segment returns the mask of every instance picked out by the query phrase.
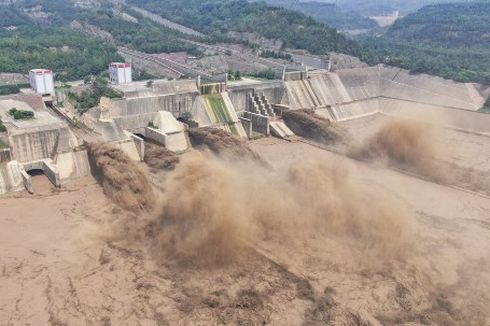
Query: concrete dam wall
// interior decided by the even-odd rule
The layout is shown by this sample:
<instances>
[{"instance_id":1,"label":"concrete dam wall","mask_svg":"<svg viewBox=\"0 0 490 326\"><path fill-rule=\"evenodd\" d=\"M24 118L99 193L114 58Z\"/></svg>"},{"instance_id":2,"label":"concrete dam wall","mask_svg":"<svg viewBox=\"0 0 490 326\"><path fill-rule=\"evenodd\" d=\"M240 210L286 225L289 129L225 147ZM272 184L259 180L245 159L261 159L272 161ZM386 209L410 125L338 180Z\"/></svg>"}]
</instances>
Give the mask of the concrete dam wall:
<instances>
[{"instance_id":1,"label":"concrete dam wall","mask_svg":"<svg viewBox=\"0 0 490 326\"><path fill-rule=\"evenodd\" d=\"M189 93L185 94L161 95L148 97L128 98L117 100L113 100L110 109L103 113L102 118L107 119L123 116L131 116L151 113L155 113L159 111L167 111L172 113L176 117L180 117L185 112L190 112L199 93Z\"/></svg>"},{"instance_id":2,"label":"concrete dam wall","mask_svg":"<svg viewBox=\"0 0 490 326\"><path fill-rule=\"evenodd\" d=\"M45 159L46 158L54 158L57 153L62 152L69 151L73 145L73 137L67 126L66 126L55 129L49 128L16 134L10 134L9 139L10 145L12 149L12 155L14 159L20 162L27 162Z\"/></svg>"},{"instance_id":3,"label":"concrete dam wall","mask_svg":"<svg viewBox=\"0 0 490 326\"><path fill-rule=\"evenodd\" d=\"M335 72L311 72L305 79L285 81L286 94L282 102L292 109L316 109L322 115L335 121L342 121L381 112L381 102L384 109L389 105L395 107L399 105L406 106L408 101L412 106L421 105L450 109L473 111L480 109L485 101L485 97L479 85L466 83L458 83L453 81L426 75L416 75L401 69L382 66L348 69ZM405 104L395 103L402 100Z\"/></svg>"},{"instance_id":4,"label":"concrete dam wall","mask_svg":"<svg viewBox=\"0 0 490 326\"><path fill-rule=\"evenodd\" d=\"M403 100L383 99L379 99L379 104L380 112L387 115L410 118L417 119L424 119L441 125L446 127L464 130L477 133L490 135L490 114L483 113L467 110L457 109L427 104L416 103Z\"/></svg>"},{"instance_id":5,"label":"concrete dam wall","mask_svg":"<svg viewBox=\"0 0 490 326\"><path fill-rule=\"evenodd\" d=\"M319 108L338 104L364 100L378 96L379 92L379 75L377 66L368 68L345 70L336 73L322 72L314 73L316 72L309 73L308 77L302 80L286 81L287 96L283 104L288 104L292 109L307 108Z\"/></svg>"},{"instance_id":6,"label":"concrete dam wall","mask_svg":"<svg viewBox=\"0 0 490 326\"><path fill-rule=\"evenodd\" d=\"M441 108L474 111L480 108L486 99L480 85L459 83L441 78L420 74L412 74L406 70L379 65L374 67L364 67L345 69L334 72L322 70L299 73L297 78L287 78L283 81L259 81L247 79L228 83L227 88L212 95L202 95L195 81L157 81L152 85L140 82L117 86L124 94L125 98L118 100L111 100L108 105L102 107L101 119L105 124L103 130L111 139L121 137L123 129L133 131L147 126L157 112L167 111L177 118L188 112L200 126L213 126L222 128L242 137L245 133L238 117L243 115L250 105L250 100L256 94L264 95L269 103L286 105L293 109L316 109L317 113L333 121L344 121L379 113L402 111L409 105L420 108ZM476 130L482 130L480 125Z\"/></svg>"},{"instance_id":7,"label":"concrete dam wall","mask_svg":"<svg viewBox=\"0 0 490 326\"><path fill-rule=\"evenodd\" d=\"M370 98L365 100L341 104L336 104L329 107L325 109L318 109L316 110L319 114L332 121L344 121L367 116L380 112L380 104L378 98Z\"/></svg>"},{"instance_id":8,"label":"concrete dam wall","mask_svg":"<svg viewBox=\"0 0 490 326\"><path fill-rule=\"evenodd\" d=\"M244 85L236 85L230 84L228 93L230 98L237 113L245 111L247 107L250 96L256 93L260 93L265 95L268 100L272 103L277 104L282 102L286 92L284 83L281 81L269 81L267 82L260 82Z\"/></svg>"},{"instance_id":9,"label":"concrete dam wall","mask_svg":"<svg viewBox=\"0 0 490 326\"><path fill-rule=\"evenodd\" d=\"M380 96L419 102L424 103L475 111L481 108L485 101L485 99L478 89L478 85L470 83L460 83L438 77L422 74L411 74L409 71L397 68L387 67L382 67L380 70Z\"/></svg>"}]
</instances>

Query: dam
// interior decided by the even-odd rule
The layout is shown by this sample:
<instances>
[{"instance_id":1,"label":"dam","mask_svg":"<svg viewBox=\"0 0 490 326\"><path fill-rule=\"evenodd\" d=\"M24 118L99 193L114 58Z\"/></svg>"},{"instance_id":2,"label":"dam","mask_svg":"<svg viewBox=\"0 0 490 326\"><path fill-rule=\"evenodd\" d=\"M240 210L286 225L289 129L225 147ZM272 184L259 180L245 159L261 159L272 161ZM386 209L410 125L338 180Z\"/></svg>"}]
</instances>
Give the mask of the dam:
<instances>
[{"instance_id":1,"label":"dam","mask_svg":"<svg viewBox=\"0 0 490 326\"><path fill-rule=\"evenodd\" d=\"M440 124L448 127L482 133L490 133L490 115L478 112L490 94L488 87L470 83L462 83L422 74L414 74L402 69L380 65L371 67L348 68L335 71L317 70L285 71L282 80L259 80L248 78L236 81L229 81L201 84L200 79L171 81L157 80L151 83L139 82L114 86L124 94L121 99L101 100L100 113L92 124L97 125L109 135L122 135L125 131L142 135L159 112L168 112L177 120L191 122L196 127L210 127L221 128L241 138L251 138L261 135L273 135L283 138L293 135L280 118L281 110L313 109L319 115L331 121L338 123L377 114L405 117L433 117Z\"/></svg>"},{"instance_id":2,"label":"dam","mask_svg":"<svg viewBox=\"0 0 490 326\"><path fill-rule=\"evenodd\" d=\"M163 145L166 134L172 132L175 139L180 137L180 145L172 149L177 152L185 151L191 145L185 139L185 126L178 121L183 121L194 127L211 127L223 129L240 138L252 138L271 135L287 138L293 135L280 118L282 110L312 109L319 115L333 122L339 123L378 114L411 118L434 117L435 121L446 127L486 134L490 133L490 115L478 112L490 94L488 87L476 84L457 82L427 75L414 74L402 69L379 65L380 66L339 69L335 71L321 70L284 71L282 80L261 80L246 78L236 81L227 81L201 84L200 78L174 81L158 80L150 82L135 82L113 86L124 95L119 99L102 99L100 106L85 122L103 135L106 140L116 140L122 137L131 137L141 143L136 137L160 134L159 140ZM172 131L156 130L148 126L173 125ZM162 112L171 113L163 116Z\"/></svg>"},{"instance_id":3,"label":"dam","mask_svg":"<svg viewBox=\"0 0 490 326\"><path fill-rule=\"evenodd\" d=\"M457 82L427 75L414 74L402 69L380 65L375 67L348 68L335 71L319 70L284 71L282 80L259 80L248 78L236 81L227 81L201 84L200 79L139 81L111 86L122 94L121 98L112 99L102 98L98 107L91 109L80 118L84 125L94 133L99 141L111 142L122 149L134 160L143 160L145 139L154 141L177 153L183 153L191 147L186 131L189 127L211 127L223 129L242 139L273 135L282 138L295 136L280 117L284 110L310 109L332 122L341 123L374 115L426 119L445 127L490 136L490 115L479 112L490 94L490 89L483 85ZM83 149L83 137L75 136L69 123L48 111L40 96L30 95L0 97L0 116L7 129L7 133L0 133L2 142L8 144L0 152L0 193L29 188L29 170L41 170L57 188L73 178L90 174L86 150ZM8 112L13 108L34 113L32 119L16 120Z\"/></svg>"}]
</instances>

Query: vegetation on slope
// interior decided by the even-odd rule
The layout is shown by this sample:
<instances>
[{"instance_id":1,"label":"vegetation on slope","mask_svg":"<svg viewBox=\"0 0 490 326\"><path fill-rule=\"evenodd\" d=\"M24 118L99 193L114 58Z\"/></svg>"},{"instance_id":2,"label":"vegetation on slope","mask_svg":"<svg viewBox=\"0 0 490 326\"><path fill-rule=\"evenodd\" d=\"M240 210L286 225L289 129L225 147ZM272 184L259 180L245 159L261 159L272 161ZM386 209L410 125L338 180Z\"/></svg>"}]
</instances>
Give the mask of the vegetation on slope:
<instances>
[{"instance_id":1,"label":"vegetation on slope","mask_svg":"<svg viewBox=\"0 0 490 326\"><path fill-rule=\"evenodd\" d=\"M3 19L0 19L0 28L6 28L14 26L16 27L18 26L22 26L28 24L29 22L28 18L17 10L11 7L3 6L1 7L0 8L0 17Z\"/></svg>"},{"instance_id":2,"label":"vegetation on slope","mask_svg":"<svg viewBox=\"0 0 490 326\"><path fill-rule=\"evenodd\" d=\"M478 82L490 84L490 2L476 2L472 3L461 3L434 5L425 7L417 12L397 21L382 38L371 38L364 41L363 59L370 63L385 63L409 69L415 72L427 73L453 79L464 82Z\"/></svg>"},{"instance_id":3,"label":"vegetation on slope","mask_svg":"<svg viewBox=\"0 0 490 326\"><path fill-rule=\"evenodd\" d=\"M136 20L124 18L107 2L101 1L99 7L88 9L76 8L70 0L19 0L13 6L5 7L4 13L8 26L17 26L17 30L0 32L0 72L25 72L34 67L44 67L52 69L58 73L56 78L63 81L83 78L104 71L110 61L121 60L115 47L74 32L68 29L69 24L74 20L95 26L110 33L118 45L122 45L149 53L186 51L196 56L202 55L195 45L185 42L185 39L191 37L159 25L143 17L138 13L123 7L123 11L133 16ZM331 51L358 54L359 49L356 43L339 34L335 30L300 13L278 8L272 8L261 2L253 3L243 0L129 0L128 4L139 6L170 19L201 31L209 35L208 42L221 41L233 41L228 31L249 32L272 39L281 39L285 47L305 49L313 53L324 53ZM51 26L46 29L40 26Z\"/></svg>"},{"instance_id":4,"label":"vegetation on slope","mask_svg":"<svg viewBox=\"0 0 490 326\"><path fill-rule=\"evenodd\" d=\"M279 52L267 50L260 52L260 56L266 58L271 58L287 60L291 60L292 58L291 54Z\"/></svg>"},{"instance_id":5,"label":"vegetation on slope","mask_svg":"<svg viewBox=\"0 0 490 326\"><path fill-rule=\"evenodd\" d=\"M22 27L15 31L5 31L0 34L0 72L13 72L28 73L29 69L42 67L54 70L57 74L56 78L61 81L79 79L92 74L97 74L107 69L108 62L121 60L115 47L62 27L42 28L32 27Z\"/></svg>"},{"instance_id":6,"label":"vegetation on slope","mask_svg":"<svg viewBox=\"0 0 490 326\"><path fill-rule=\"evenodd\" d=\"M274 70L269 68L270 69L267 69L253 73L248 73L247 75L258 79L271 80L275 79L280 78Z\"/></svg>"},{"instance_id":7,"label":"vegetation on slope","mask_svg":"<svg viewBox=\"0 0 490 326\"><path fill-rule=\"evenodd\" d=\"M363 16L357 12L341 10L338 5L331 3L315 1L301 2L297 0L266 0L266 3L273 6L282 7L291 10L297 11L312 17L318 21L341 30L348 30L371 29L376 28L377 26L376 22L368 18Z\"/></svg>"},{"instance_id":8,"label":"vegetation on slope","mask_svg":"<svg viewBox=\"0 0 490 326\"><path fill-rule=\"evenodd\" d=\"M137 22L127 21L119 17L110 9L102 9L94 11L86 11L82 13L79 19L85 22L98 27L110 33L118 44L124 45L143 52L150 53L174 52L185 51L194 55L200 54L195 45L190 44L182 41L183 35L175 31L156 24L146 19L136 12L130 10L130 14L137 19Z\"/></svg>"},{"instance_id":9,"label":"vegetation on slope","mask_svg":"<svg viewBox=\"0 0 490 326\"><path fill-rule=\"evenodd\" d=\"M121 98L123 95L109 86L106 78L99 77L92 81L89 88L85 90L79 95L75 93L71 92L67 93L71 102L73 102L75 107L79 113L83 113L93 107L99 105L101 97L116 98Z\"/></svg>"},{"instance_id":10,"label":"vegetation on slope","mask_svg":"<svg viewBox=\"0 0 490 326\"><path fill-rule=\"evenodd\" d=\"M400 41L417 42L424 44L453 48L459 48L467 46L474 48L490 48L490 2L467 2L463 3L445 4L427 6L417 12L397 21L389 30L386 36Z\"/></svg>"},{"instance_id":11,"label":"vegetation on slope","mask_svg":"<svg viewBox=\"0 0 490 326\"><path fill-rule=\"evenodd\" d=\"M20 0L15 3L15 8L19 8L23 11L31 11L36 8L41 8L42 12L46 13L48 16L48 18L32 18L37 22L41 22L44 24L48 24L52 26L57 26L67 24L78 17L79 11L70 0Z\"/></svg>"},{"instance_id":12,"label":"vegetation on slope","mask_svg":"<svg viewBox=\"0 0 490 326\"><path fill-rule=\"evenodd\" d=\"M285 47L301 49L305 49L315 54L323 54L330 51L341 52L354 55L360 53L357 44L323 24L301 13L279 8L269 7L263 2L250 2L243 0L168 0L164 1L154 0L128 0L131 5L138 6L189 27L215 37L224 37L229 31L250 32L271 39L278 39L283 41Z\"/></svg>"},{"instance_id":13,"label":"vegetation on slope","mask_svg":"<svg viewBox=\"0 0 490 326\"><path fill-rule=\"evenodd\" d=\"M243 0L127 0L128 4L143 8L209 35L208 42L231 40L230 31L251 33L271 39L281 40L286 48L305 49L315 54L324 54L331 51L340 52L360 57L371 64L384 63L409 69L415 72L432 74L465 82L478 82L490 84L490 2L459 3L428 6L400 20L392 26L384 36L365 39L362 47L323 24L304 14L282 8L270 7L263 2L251 2ZM19 0L12 6L0 7L1 26L0 35L0 72L26 72L31 68L42 67L53 69L57 74L56 78L61 81L84 78L89 75L95 75L107 69L107 64L111 61L121 60L115 47L68 29L68 24L75 19L95 26L110 33L117 44L126 46L149 53L185 51L197 56L201 54L195 45L187 43L184 39L191 37L159 25L124 7L124 11L135 17L137 21L121 17L108 2L102 0L99 9L76 9L70 0ZM311 8L329 8L329 4L307 3L295 8L318 18L320 11ZM261 52L264 57L278 57L280 52ZM292 3L298 5L295 0L268 0L277 3ZM335 16L335 10L326 14L332 20ZM42 10L43 15L32 15L35 10ZM363 24L361 20L353 19L358 24ZM264 72L265 79L272 74ZM14 25L17 29L6 29Z\"/></svg>"},{"instance_id":14,"label":"vegetation on slope","mask_svg":"<svg viewBox=\"0 0 490 326\"><path fill-rule=\"evenodd\" d=\"M400 11L400 15L405 15L415 11L427 5L439 3L444 3L455 2L458 0L337 0L336 3L342 10L357 12L364 16L374 16L392 13L394 11Z\"/></svg>"},{"instance_id":15,"label":"vegetation on slope","mask_svg":"<svg viewBox=\"0 0 490 326\"><path fill-rule=\"evenodd\" d=\"M0 85L0 96L3 95L15 94L19 93L21 88L28 88L31 86L28 84L10 84L6 85Z\"/></svg>"}]
</instances>

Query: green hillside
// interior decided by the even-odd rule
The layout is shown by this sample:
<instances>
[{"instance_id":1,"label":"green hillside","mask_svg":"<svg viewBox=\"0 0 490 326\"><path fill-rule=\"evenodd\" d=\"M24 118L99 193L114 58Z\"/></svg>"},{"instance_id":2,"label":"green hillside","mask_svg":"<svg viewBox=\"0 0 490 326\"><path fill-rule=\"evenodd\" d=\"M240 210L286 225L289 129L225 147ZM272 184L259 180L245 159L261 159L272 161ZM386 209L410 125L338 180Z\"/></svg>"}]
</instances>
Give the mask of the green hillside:
<instances>
[{"instance_id":1,"label":"green hillside","mask_svg":"<svg viewBox=\"0 0 490 326\"><path fill-rule=\"evenodd\" d=\"M478 82L490 84L490 2L459 3L434 5L427 6L399 20L381 37L375 37L364 40L363 58L370 63L381 62L403 67L416 72L432 74L465 82Z\"/></svg>"},{"instance_id":2,"label":"green hillside","mask_svg":"<svg viewBox=\"0 0 490 326\"><path fill-rule=\"evenodd\" d=\"M57 80L69 80L80 79L92 74L97 74L107 69L108 62L122 59L117 53L117 49L111 45L69 29L67 24L79 14L69 0L24 0L18 2L13 6L0 7L0 23L3 27L0 31L0 72L14 72L27 73L30 69L39 67L53 69L57 74ZM46 16L40 19L28 16L25 11L40 5Z\"/></svg>"},{"instance_id":3,"label":"green hillside","mask_svg":"<svg viewBox=\"0 0 490 326\"><path fill-rule=\"evenodd\" d=\"M301 2L298 0L266 0L266 4L274 6L281 7L291 10L297 11L314 18L318 21L326 24L329 26L342 30L348 30L371 29L376 28L377 26L376 22L368 18L363 16L357 12L341 10L336 4L316 1Z\"/></svg>"},{"instance_id":4,"label":"green hillside","mask_svg":"<svg viewBox=\"0 0 490 326\"><path fill-rule=\"evenodd\" d=\"M325 54L331 51L340 52L360 57L370 64L384 63L409 69L415 72L427 73L466 82L478 82L490 84L490 1L430 5L397 21L384 35L365 38L360 44L341 35L336 30L317 20L323 20L344 29L368 27L371 23L358 15L338 10L336 6L319 2L299 3L295 0L268 0L272 3L301 11L269 6L264 2L240 0L126 0L127 6L137 6L208 35L198 41L211 43L216 41L237 42L229 32L245 32L272 39L282 40L285 48L304 49L314 54ZM130 9L123 4L114 5L112 1L102 0L93 8L76 8L71 0L19 0L13 5L0 7L0 72L25 72L34 67L51 68L59 73L57 78L63 80L77 79L104 71L110 61L120 60L115 45L122 45L150 53L186 51L197 56L201 54L196 47L185 40L194 36L185 35L157 24ZM98 28L111 34L115 44L110 44L70 30L70 24L75 20L91 28ZM120 15L121 11L130 14L134 18ZM352 15L351 23L344 15ZM346 4L340 1L338 7Z\"/></svg>"},{"instance_id":5,"label":"green hillside","mask_svg":"<svg viewBox=\"0 0 490 326\"><path fill-rule=\"evenodd\" d=\"M0 7L0 28L6 28L14 26L23 26L29 24L29 19L24 15L20 12L14 8L10 7Z\"/></svg>"},{"instance_id":6,"label":"green hillside","mask_svg":"<svg viewBox=\"0 0 490 326\"><path fill-rule=\"evenodd\" d=\"M96 26L112 35L117 44L126 46L141 51L148 53L160 53L165 52L169 53L173 52L186 51L198 55L196 47L182 40L185 36L175 31L156 24L144 18L136 12L129 10L128 11L133 17L137 19L137 23L125 20L119 17L111 9L97 9L99 10L83 11L78 18L81 22Z\"/></svg>"},{"instance_id":7,"label":"green hillside","mask_svg":"<svg viewBox=\"0 0 490 326\"><path fill-rule=\"evenodd\" d=\"M72 0L18 0L13 5L0 7L0 17L4 28L0 30L0 72L25 72L33 67L43 67L50 68L61 73L56 77L67 80L82 78L90 74L95 74L105 70L108 62L119 58L115 45L122 45L149 53L172 52L185 51L199 57L200 53L195 45L190 44L185 40L193 37L162 26L143 17L123 4L115 5L113 1L102 0L94 7L77 7ZM357 43L348 39L331 28L301 13L280 8L267 6L264 2L249 2L244 0L129 0L125 4L140 7L202 32L208 36L198 40L211 43L217 41L238 42L228 32L232 31L253 33L267 38L282 40L285 47L291 48L304 49L316 54L327 54L330 50L355 55L360 53ZM99 29L111 34L115 44L111 44L71 30L71 24L74 20L92 30ZM121 16L121 11L134 17Z\"/></svg>"},{"instance_id":8,"label":"green hillside","mask_svg":"<svg viewBox=\"0 0 490 326\"><path fill-rule=\"evenodd\" d=\"M440 3L444 3L457 2L457 0L316 0L318 1L335 3L341 10L353 11L357 12L364 16L373 16L385 14L388 14L394 11L399 11L403 16L416 11L421 8L428 5Z\"/></svg>"},{"instance_id":9,"label":"green hillside","mask_svg":"<svg viewBox=\"0 0 490 326\"><path fill-rule=\"evenodd\" d=\"M115 47L62 27L37 28L33 27L22 27L14 31L8 32L2 32L0 39L0 72L16 72L27 73L30 69L42 67L57 71L57 80L71 80L80 79L88 75L97 74L107 69L108 62L121 60Z\"/></svg>"},{"instance_id":10,"label":"green hillside","mask_svg":"<svg viewBox=\"0 0 490 326\"><path fill-rule=\"evenodd\" d=\"M278 39L283 41L285 47L304 49L316 54L332 51L342 52L354 55L360 53L357 44L338 33L333 29L301 13L281 8L269 7L263 2L250 2L242 0L129 0L128 3L145 9L209 35L216 37L226 37L229 31L248 32L272 39Z\"/></svg>"},{"instance_id":11,"label":"green hillside","mask_svg":"<svg viewBox=\"0 0 490 326\"><path fill-rule=\"evenodd\" d=\"M473 48L490 48L490 2L477 2L475 3L460 3L433 5L425 7L421 10L404 18L399 20L388 30L387 37L401 41L417 42L433 46L435 45L443 47L452 48L470 47Z\"/></svg>"}]
</instances>

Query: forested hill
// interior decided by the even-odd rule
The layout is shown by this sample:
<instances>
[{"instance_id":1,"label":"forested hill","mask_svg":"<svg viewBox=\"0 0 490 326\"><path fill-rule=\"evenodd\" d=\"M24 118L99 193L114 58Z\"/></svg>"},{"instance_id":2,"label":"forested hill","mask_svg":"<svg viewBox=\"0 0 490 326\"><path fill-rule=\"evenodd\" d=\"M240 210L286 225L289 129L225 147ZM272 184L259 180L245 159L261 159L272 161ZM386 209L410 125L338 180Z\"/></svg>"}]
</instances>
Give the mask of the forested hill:
<instances>
[{"instance_id":1,"label":"forested hill","mask_svg":"<svg viewBox=\"0 0 490 326\"><path fill-rule=\"evenodd\" d=\"M64 0L17 0L13 6L0 6L0 72L27 72L33 65L51 68L59 72L59 77L68 80L102 72L110 61L119 59L116 46L122 45L149 53L185 51L199 55L199 50L191 40L195 41L197 36L183 34L153 22L131 9L133 5L206 34L196 40L203 42L236 42L237 32L245 32L271 39L282 40L285 48L304 49L314 54L326 54L331 51L344 53L360 57L371 64L383 63L466 82L478 82L490 84L490 2L459 3L427 6L399 20L385 35L364 40L362 46L340 34L333 28L299 12L267 5L264 1L252 2L244 0L127 0L123 3L115 0L78 1ZM107 36L103 41L71 30L75 21L77 26L88 27ZM89 5L80 7L80 3Z\"/></svg>"},{"instance_id":2,"label":"forested hill","mask_svg":"<svg viewBox=\"0 0 490 326\"><path fill-rule=\"evenodd\" d=\"M387 37L401 41L420 42L426 44L452 48L465 47L475 47L490 48L490 2L477 2L475 3L463 3L432 5L426 7L397 21L388 31Z\"/></svg>"},{"instance_id":3,"label":"forested hill","mask_svg":"<svg viewBox=\"0 0 490 326\"><path fill-rule=\"evenodd\" d=\"M0 72L22 73L26 74L32 68L46 68L53 69L57 74L56 79L62 81L80 79L92 74L97 74L107 69L108 62L122 59L118 54L115 46L74 31L66 27L78 13L69 0L19 0L14 5L6 6L0 6Z\"/></svg>"},{"instance_id":4,"label":"forested hill","mask_svg":"<svg viewBox=\"0 0 490 326\"><path fill-rule=\"evenodd\" d=\"M305 49L315 54L324 54L330 51L335 51L355 55L359 54L358 45L337 32L336 30L301 13L281 8L267 6L264 2L250 2L243 0L126 0L128 4L140 7L191 28L212 36L226 36L229 31L245 32L254 33L270 39L278 39L284 42L285 47L301 49Z\"/></svg>"},{"instance_id":5,"label":"forested hill","mask_svg":"<svg viewBox=\"0 0 490 326\"><path fill-rule=\"evenodd\" d=\"M103 71L110 60L120 59L115 46L121 45L150 53L186 51L197 56L199 52L197 47L187 40L196 38L162 26L142 16L129 7L133 6L142 8L199 31L206 35L196 40L207 43L222 42L239 42L231 32L245 32L271 39L281 40L285 48L304 49L316 54L326 54L331 51L360 55L360 49L357 43L340 34L336 30L301 13L281 8L268 6L265 2L250 2L246 0L127 0L123 2L114 0L18 0L9 6L0 6L0 72L20 72L25 73L34 66L48 67L57 71L59 79L75 79ZM91 36L75 32L72 28L92 32ZM102 36L103 40L93 38L93 33ZM82 68L70 67L71 62ZM70 62L70 57L76 58Z\"/></svg>"},{"instance_id":6,"label":"forested hill","mask_svg":"<svg viewBox=\"0 0 490 326\"><path fill-rule=\"evenodd\" d=\"M341 30L351 30L372 29L378 26L376 22L366 17L363 17L359 12L343 10L333 3L314 1L286 0L265 0L268 5L280 7L300 12L306 15L314 18L318 21Z\"/></svg>"},{"instance_id":7,"label":"forested hill","mask_svg":"<svg viewBox=\"0 0 490 326\"><path fill-rule=\"evenodd\" d=\"M416 72L427 73L453 79L464 82L477 82L490 84L490 1L483 1L433 5L425 6L417 12L398 20L383 36L364 39L363 58L370 63L383 63L403 67Z\"/></svg>"},{"instance_id":8,"label":"forested hill","mask_svg":"<svg viewBox=\"0 0 490 326\"><path fill-rule=\"evenodd\" d=\"M443 3L458 2L458 0L317 0L315 1L328 2L333 2L341 9L347 11L354 11L364 16L376 16L390 13L394 11L398 11L404 16L417 10L425 6L438 3Z\"/></svg>"}]
</instances>

